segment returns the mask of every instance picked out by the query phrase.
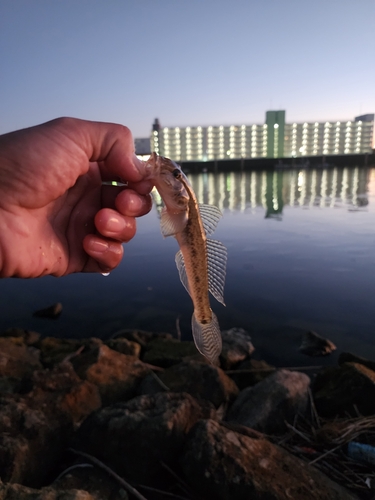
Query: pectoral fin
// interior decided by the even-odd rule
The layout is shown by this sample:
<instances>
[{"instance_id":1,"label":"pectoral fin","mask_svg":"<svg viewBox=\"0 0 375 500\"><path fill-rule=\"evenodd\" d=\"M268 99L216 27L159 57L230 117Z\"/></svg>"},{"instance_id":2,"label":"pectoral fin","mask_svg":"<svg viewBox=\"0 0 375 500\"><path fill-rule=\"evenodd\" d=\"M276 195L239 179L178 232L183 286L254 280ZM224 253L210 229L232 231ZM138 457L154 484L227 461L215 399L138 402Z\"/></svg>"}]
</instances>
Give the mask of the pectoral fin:
<instances>
[{"instance_id":1,"label":"pectoral fin","mask_svg":"<svg viewBox=\"0 0 375 500\"><path fill-rule=\"evenodd\" d=\"M183 231L186 225L187 221L187 213L186 211L175 214L171 213L164 207L161 213L161 231L164 237L171 236Z\"/></svg>"},{"instance_id":2,"label":"pectoral fin","mask_svg":"<svg viewBox=\"0 0 375 500\"><path fill-rule=\"evenodd\" d=\"M212 234L215 230L219 221L222 216L222 213L219 208L213 205L203 204L199 204L198 206L204 230L207 236Z\"/></svg>"}]
</instances>

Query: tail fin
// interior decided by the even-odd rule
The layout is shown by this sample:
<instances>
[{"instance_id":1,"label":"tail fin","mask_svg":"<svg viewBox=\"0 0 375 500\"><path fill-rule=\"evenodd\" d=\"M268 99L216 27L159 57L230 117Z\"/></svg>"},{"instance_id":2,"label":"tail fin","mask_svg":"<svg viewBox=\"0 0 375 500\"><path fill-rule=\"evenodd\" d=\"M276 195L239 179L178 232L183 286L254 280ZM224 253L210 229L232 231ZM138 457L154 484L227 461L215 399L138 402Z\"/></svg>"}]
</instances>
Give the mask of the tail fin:
<instances>
[{"instance_id":1,"label":"tail fin","mask_svg":"<svg viewBox=\"0 0 375 500\"><path fill-rule=\"evenodd\" d=\"M216 316L212 311L212 318L210 322L206 324L200 323L193 313L192 320L192 331L195 344L199 352L207 358L213 365L218 365L218 359L222 349L222 341L220 327Z\"/></svg>"}]
</instances>

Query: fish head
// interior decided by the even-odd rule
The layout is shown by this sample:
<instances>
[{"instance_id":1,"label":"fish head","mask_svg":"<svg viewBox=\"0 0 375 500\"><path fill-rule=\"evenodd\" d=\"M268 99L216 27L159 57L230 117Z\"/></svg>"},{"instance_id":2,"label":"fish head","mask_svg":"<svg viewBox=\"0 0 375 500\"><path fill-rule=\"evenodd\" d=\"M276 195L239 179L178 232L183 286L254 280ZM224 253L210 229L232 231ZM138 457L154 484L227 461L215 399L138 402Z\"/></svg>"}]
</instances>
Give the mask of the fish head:
<instances>
[{"instance_id":1,"label":"fish head","mask_svg":"<svg viewBox=\"0 0 375 500\"><path fill-rule=\"evenodd\" d=\"M189 202L189 196L184 184L181 180L188 182L186 177L178 164L168 158L160 156L153 152L146 165L150 170L149 178L153 181L164 203L168 210L176 213L181 212L186 210Z\"/></svg>"}]
</instances>

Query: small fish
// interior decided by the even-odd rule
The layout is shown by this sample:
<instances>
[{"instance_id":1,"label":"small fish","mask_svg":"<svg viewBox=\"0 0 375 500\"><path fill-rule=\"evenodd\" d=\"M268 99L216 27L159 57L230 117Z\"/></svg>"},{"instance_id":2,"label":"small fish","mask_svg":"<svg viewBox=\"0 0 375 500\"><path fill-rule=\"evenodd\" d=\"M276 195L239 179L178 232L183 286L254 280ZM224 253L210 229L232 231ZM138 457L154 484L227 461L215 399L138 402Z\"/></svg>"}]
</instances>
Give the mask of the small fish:
<instances>
[{"instance_id":1,"label":"small fish","mask_svg":"<svg viewBox=\"0 0 375 500\"><path fill-rule=\"evenodd\" d=\"M169 159L153 153L147 163L150 170L149 178L152 179L165 205L161 214L161 232L165 237L174 235L180 247L175 259L182 283L190 295L193 302L194 310L192 318L192 333L198 351L202 354L213 364L218 364L218 360L222 347L221 333L217 318L210 307L208 291L221 303L225 305L223 297L227 256L227 251L224 245L218 241L206 238L213 233L222 214L220 210L215 206L199 204L190 183L178 164Z\"/></svg>"}]
</instances>

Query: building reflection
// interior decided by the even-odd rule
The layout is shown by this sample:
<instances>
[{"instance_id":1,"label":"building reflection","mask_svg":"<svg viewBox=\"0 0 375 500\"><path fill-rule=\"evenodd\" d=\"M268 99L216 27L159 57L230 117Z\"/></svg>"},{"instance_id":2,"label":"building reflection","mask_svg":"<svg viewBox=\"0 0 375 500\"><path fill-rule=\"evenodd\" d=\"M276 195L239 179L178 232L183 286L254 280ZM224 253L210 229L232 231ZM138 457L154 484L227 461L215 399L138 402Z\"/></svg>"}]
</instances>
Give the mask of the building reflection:
<instances>
[{"instance_id":1,"label":"building reflection","mask_svg":"<svg viewBox=\"0 0 375 500\"><path fill-rule=\"evenodd\" d=\"M367 206L369 202L369 195L375 195L375 169L352 167L341 168L262 171L188 174L188 177L196 194L199 203L214 204L222 210L238 211L242 212L249 211L262 207L265 212L265 218L282 219L283 208L287 205L291 207L312 208L346 208L351 211L360 210ZM153 191L155 203L159 213L162 207L162 201L158 193Z\"/></svg>"}]
</instances>

